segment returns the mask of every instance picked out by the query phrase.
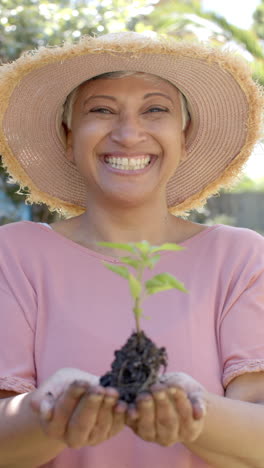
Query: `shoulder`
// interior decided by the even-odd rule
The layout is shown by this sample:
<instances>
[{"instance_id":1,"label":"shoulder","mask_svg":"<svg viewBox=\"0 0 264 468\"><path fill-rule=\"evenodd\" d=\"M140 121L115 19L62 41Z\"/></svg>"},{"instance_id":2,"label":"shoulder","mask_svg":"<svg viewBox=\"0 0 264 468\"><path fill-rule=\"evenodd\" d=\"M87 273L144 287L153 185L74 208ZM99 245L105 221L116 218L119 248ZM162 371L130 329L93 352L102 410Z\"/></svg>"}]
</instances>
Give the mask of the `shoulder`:
<instances>
[{"instance_id":1,"label":"shoulder","mask_svg":"<svg viewBox=\"0 0 264 468\"><path fill-rule=\"evenodd\" d=\"M264 237L260 234L250 229L227 226L221 225L218 231L219 241L215 254L221 258L223 281L227 280L228 276L233 281L233 285L236 285L242 288L249 284L255 279L264 274Z\"/></svg>"},{"instance_id":2,"label":"shoulder","mask_svg":"<svg viewBox=\"0 0 264 468\"><path fill-rule=\"evenodd\" d=\"M32 229L37 223L29 221L17 221L0 226L0 235L1 239L9 238L7 237L11 236L12 238L17 237L26 233L32 232Z\"/></svg>"},{"instance_id":3,"label":"shoulder","mask_svg":"<svg viewBox=\"0 0 264 468\"><path fill-rule=\"evenodd\" d=\"M218 225L209 226L203 231L188 242L185 243L190 256L195 256L196 258L200 258L205 262L212 262L216 265L227 265L230 267L235 264L247 263L250 260L262 257L262 261L264 265L264 236L250 229L217 224Z\"/></svg>"},{"instance_id":4,"label":"shoulder","mask_svg":"<svg viewBox=\"0 0 264 468\"><path fill-rule=\"evenodd\" d=\"M45 229L42 229L42 226L35 222L29 221L19 221L11 223L0 226L0 255L8 255L14 256L18 259L30 254L35 250L39 250L38 248L40 244L42 245L45 239Z\"/></svg>"},{"instance_id":5,"label":"shoulder","mask_svg":"<svg viewBox=\"0 0 264 468\"><path fill-rule=\"evenodd\" d=\"M199 242L195 242L194 249L190 252L190 256L199 260L200 269L205 275L207 271L211 275L215 275L220 283L224 285L231 282L234 285L238 283L244 285L260 274L264 271L264 237L260 234L250 229L230 226L219 224L213 226L203 233Z\"/></svg>"},{"instance_id":6,"label":"shoulder","mask_svg":"<svg viewBox=\"0 0 264 468\"><path fill-rule=\"evenodd\" d=\"M221 245L224 250L228 250L232 249L233 252L240 252L241 256L244 253L248 252L250 253L264 251L264 237L257 232L247 228L236 227L224 225L217 225L211 234L212 241L219 245ZM207 241L210 239L207 237Z\"/></svg>"},{"instance_id":7,"label":"shoulder","mask_svg":"<svg viewBox=\"0 0 264 468\"><path fill-rule=\"evenodd\" d=\"M248 240L260 241L260 242L264 240L263 236L257 232L251 229L242 227L236 227L227 225L219 224L215 226L215 233L221 237L221 238L232 241L233 240L249 241Z\"/></svg>"},{"instance_id":8,"label":"shoulder","mask_svg":"<svg viewBox=\"0 0 264 468\"><path fill-rule=\"evenodd\" d=\"M37 223L29 221L19 221L0 226L0 285L6 284L10 285L10 289L17 292L21 297L27 293L33 295L37 288L37 282L42 281L38 279L44 270L46 265L45 261L47 256L48 246L46 231Z\"/></svg>"},{"instance_id":9,"label":"shoulder","mask_svg":"<svg viewBox=\"0 0 264 468\"><path fill-rule=\"evenodd\" d=\"M20 243L27 239L30 235L30 237L34 235L36 223L29 221L16 221L18 222L14 222L0 226L0 245L2 245L2 242L18 242Z\"/></svg>"}]
</instances>

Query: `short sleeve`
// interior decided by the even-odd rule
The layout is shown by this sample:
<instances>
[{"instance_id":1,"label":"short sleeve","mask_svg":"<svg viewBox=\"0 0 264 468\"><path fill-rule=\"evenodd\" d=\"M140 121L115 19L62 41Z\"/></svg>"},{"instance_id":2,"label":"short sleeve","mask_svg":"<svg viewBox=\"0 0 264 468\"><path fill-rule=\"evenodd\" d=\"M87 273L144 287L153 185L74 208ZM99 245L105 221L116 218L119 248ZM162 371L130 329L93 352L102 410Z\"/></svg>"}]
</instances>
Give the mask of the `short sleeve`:
<instances>
[{"instance_id":1,"label":"short sleeve","mask_svg":"<svg viewBox=\"0 0 264 468\"><path fill-rule=\"evenodd\" d=\"M36 380L35 374L34 355L34 322L32 318L36 308L36 302L33 291L19 259L16 255L16 249L10 249L3 241L0 251L0 389L22 393L30 391L34 389Z\"/></svg>"},{"instance_id":2,"label":"short sleeve","mask_svg":"<svg viewBox=\"0 0 264 468\"><path fill-rule=\"evenodd\" d=\"M220 346L223 372L222 379L222 383L225 389L232 379L245 373L252 372L264 371L264 240L257 237L256 244L252 244L251 252L246 257L240 264L240 269L237 269L236 278L233 278L233 286L228 296L222 316L220 328ZM243 250L243 243L241 247Z\"/></svg>"}]
</instances>

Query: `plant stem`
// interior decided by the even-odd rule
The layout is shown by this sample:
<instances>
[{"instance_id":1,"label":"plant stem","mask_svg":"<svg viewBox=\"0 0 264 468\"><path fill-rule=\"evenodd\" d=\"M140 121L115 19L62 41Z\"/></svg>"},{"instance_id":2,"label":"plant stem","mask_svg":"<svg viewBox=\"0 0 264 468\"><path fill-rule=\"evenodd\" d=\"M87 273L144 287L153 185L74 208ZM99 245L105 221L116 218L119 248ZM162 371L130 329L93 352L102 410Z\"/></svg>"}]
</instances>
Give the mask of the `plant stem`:
<instances>
[{"instance_id":1,"label":"plant stem","mask_svg":"<svg viewBox=\"0 0 264 468\"><path fill-rule=\"evenodd\" d=\"M134 311L136 326L137 333L138 335L141 333L140 320L140 314L141 316L140 309L140 304L142 300L142 291L139 297L135 299L135 303L133 311ZM144 268L143 264L139 269L138 272L137 278L140 283L141 285L142 283L142 279Z\"/></svg>"},{"instance_id":2,"label":"plant stem","mask_svg":"<svg viewBox=\"0 0 264 468\"><path fill-rule=\"evenodd\" d=\"M136 326L137 334L140 334L141 330L140 323L140 315L139 310L140 298L137 298L135 301L135 305L133 311L134 311Z\"/></svg>"}]
</instances>

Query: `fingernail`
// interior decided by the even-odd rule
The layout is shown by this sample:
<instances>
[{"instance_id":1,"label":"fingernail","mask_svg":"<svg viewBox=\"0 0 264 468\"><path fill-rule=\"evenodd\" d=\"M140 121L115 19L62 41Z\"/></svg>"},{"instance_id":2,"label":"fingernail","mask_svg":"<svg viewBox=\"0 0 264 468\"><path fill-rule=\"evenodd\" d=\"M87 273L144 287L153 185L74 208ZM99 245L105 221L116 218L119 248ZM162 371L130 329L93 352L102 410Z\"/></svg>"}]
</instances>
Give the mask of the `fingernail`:
<instances>
[{"instance_id":1,"label":"fingernail","mask_svg":"<svg viewBox=\"0 0 264 468\"><path fill-rule=\"evenodd\" d=\"M105 398L105 402L110 405L114 403L115 403L116 400L117 399L112 396L106 396Z\"/></svg>"},{"instance_id":2,"label":"fingernail","mask_svg":"<svg viewBox=\"0 0 264 468\"><path fill-rule=\"evenodd\" d=\"M163 384L159 383L158 384L154 384L151 388L152 393L153 392L156 392L164 390L165 386Z\"/></svg>"},{"instance_id":3,"label":"fingernail","mask_svg":"<svg viewBox=\"0 0 264 468\"><path fill-rule=\"evenodd\" d=\"M94 401L99 401L101 399L102 401L103 396L102 394L96 393L88 393L87 396L88 397L92 399Z\"/></svg>"},{"instance_id":4,"label":"fingernail","mask_svg":"<svg viewBox=\"0 0 264 468\"><path fill-rule=\"evenodd\" d=\"M148 402L151 401L151 396L147 393L142 393L139 395L138 396L136 400L139 403L143 403L144 401L144 403L148 401Z\"/></svg>"},{"instance_id":5,"label":"fingernail","mask_svg":"<svg viewBox=\"0 0 264 468\"><path fill-rule=\"evenodd\" d=\"M91 394L99 394L101 395L105 393L105 388L101 386L96 385L96 386L91 387L91 389L89 390Z\"/></svg>"},{"instance_id":6,"label":"fingernail","mask_svg":"<svg viewBox=\"0 0 264 468\"><path fill-rule=\"evenodd\" d=\"M138 417L138 412L135 410L131 411L128 412L130 413L128 413L131 420L136 420Z\"/></svg>"},{"instance_id":7,"label":"fingernail","mask_svg":"<svg viewBox=\"0 0 264 468\"><path fill-rule=\"evenodd\" d=\"M78 379L77 379L75 380L71 383L72 388L73 387L86 387L84 388L90 387L91 384L88 382L84 380Z\"/></svg>"},{"instance_id":8,"label":"fingernail","mask_svg":"<svg viewBox=\"0 0 264 468\"><path fill-rule=\"evenodd\" d=\"M155 395L154 396L159 400L164 400L166 398L166 394L163 392L158 392L153 394Z\"/></svg>"},{"instance_id":9,"label":"fingernail","mask_svg":"<svg viewBox=\"0 0 264 468\"><path fill-rule=\"evenodd\" d=\"M127 408L127 404L124 402L118 402L117 405L116 405L114 410L119 413L121 413L125 412Z\"/></svg>"},{"instance_id":10,"label":"fingernail","mask_svg":"<svg viewBox=\"0 0 264 468\"><path fill-rule=\"evenodd\" d=\"M152 405L153 403L154 402L150 399L149 398L145 399L137 399L137 405L143 405L144 407L148 407Z\"/></svg>"},{"instance_id":11,"label":"fingernail","mask_svg":"<svg viewBox=\"0 0 264 468\"><path fill-rule=\"evenodd\" d=\"M83 395L86 391L86 389L85 388L77 387L78 388L73 388L71 391L72 395L75 397L79 397Z\"/></svg>"},{"instance_id":12,"label":"fingernail","mask_svg":"<svg viewBox=\"0 0 264 468\"><path fill-rule=\"evenodd\" d=\"M108 387L107 389L106 387L104 391L106 395L114 398L118 398L119 396L119 394L117 390L111 387Z\"/></svg>"},{"instance_id":13,"label":"fingernail","mask_svg":"<svg viewBox=\"0 0 264 468\"><path fill-rule=\"evenodd\" d=\"M199 407L204 414L206 411L206 407L204 403L205 402L200 401L198 402L199 406Z\"/></svg>"},{"instance_id":14,"label":"fingernail","mask_svg":"<svg viewBox=\"0 0 264 468\"><path fill-rule=\"evenodd\" d=\"M46 400L43 400L40 405L40 411L41 415L45 420L49 420L51 418L52 414L52 410L53 408L50 402Z\"/></svg>"}]
</instances>

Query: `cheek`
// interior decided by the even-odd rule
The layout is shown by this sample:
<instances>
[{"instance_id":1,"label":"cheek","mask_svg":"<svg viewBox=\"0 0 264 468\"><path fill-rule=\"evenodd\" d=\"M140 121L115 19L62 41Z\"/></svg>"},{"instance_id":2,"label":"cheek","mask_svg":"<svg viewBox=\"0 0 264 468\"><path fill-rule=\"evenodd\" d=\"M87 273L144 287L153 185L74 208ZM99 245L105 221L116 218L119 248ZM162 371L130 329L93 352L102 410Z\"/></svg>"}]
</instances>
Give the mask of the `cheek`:
<instances>
[{"instance_id":1,"label":"cheek","mask_svg":"<svg viewBox=\"0 0 264 468\"><path fill-rule=\"evenodd\" d=\"M165 141L173 141L177 142L181 133L181 130L178 123L171 119L160 118L149 122L145 122L145 129L154 136L156 136Z\"/></svg>"},{"instance_id":2,"label":"cheek","mask_svg":"<svg viewBox=\"0 0 264 468\"><path fill-rule=\"evenodd\" d=\"M74 152L79 154L85 152L85 153L90 150L93 151L95 146L106 136L109 131L109 126L100 123L100 124L93 122L88 124L83 124L76 129L73 134L73 146Z\"/></svg>"},{"instance_id":3,"label":"cheek","mask_svg":"<svg viewBox=\"0 0 264 468\"><path fill-rule=\"evenodd\" d=\"M181 149L181 133L178 128L174 126L166 125L158 125L156 129L156 131L152 132L153 137L156 139L163 148L164 151L169 154L177 152L178 153Z\"/></svg>"}]
</instances>

